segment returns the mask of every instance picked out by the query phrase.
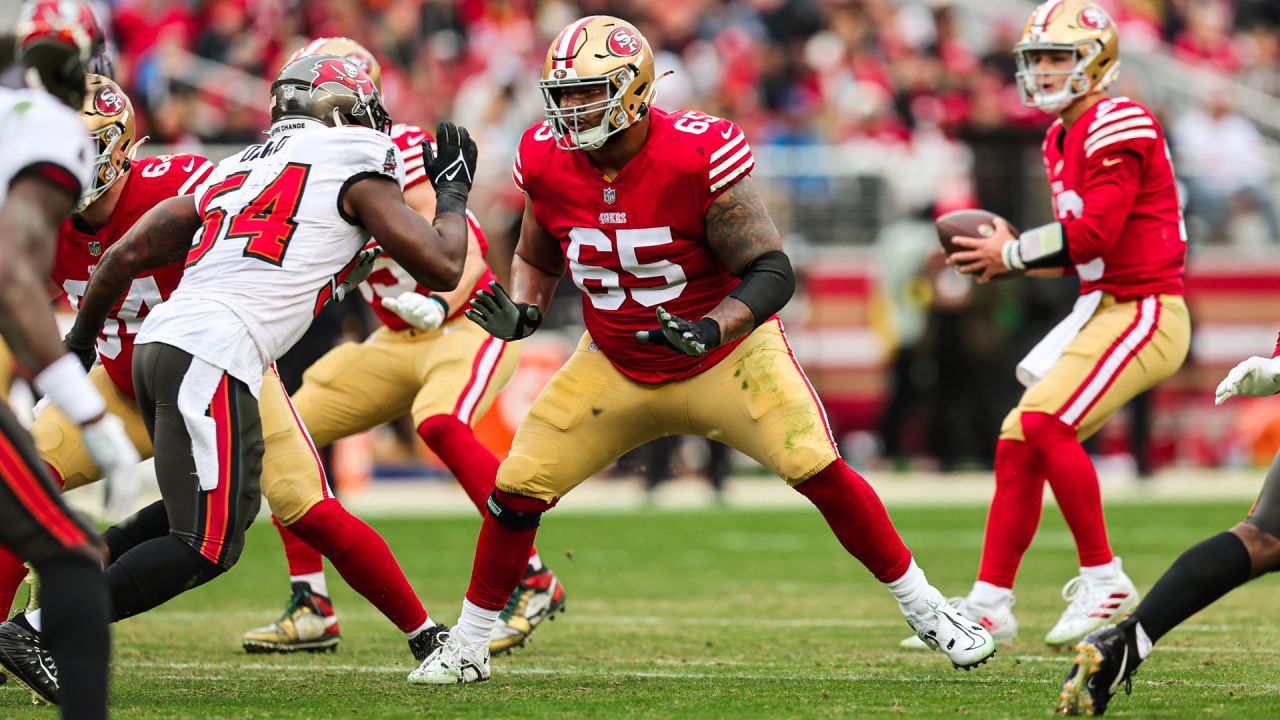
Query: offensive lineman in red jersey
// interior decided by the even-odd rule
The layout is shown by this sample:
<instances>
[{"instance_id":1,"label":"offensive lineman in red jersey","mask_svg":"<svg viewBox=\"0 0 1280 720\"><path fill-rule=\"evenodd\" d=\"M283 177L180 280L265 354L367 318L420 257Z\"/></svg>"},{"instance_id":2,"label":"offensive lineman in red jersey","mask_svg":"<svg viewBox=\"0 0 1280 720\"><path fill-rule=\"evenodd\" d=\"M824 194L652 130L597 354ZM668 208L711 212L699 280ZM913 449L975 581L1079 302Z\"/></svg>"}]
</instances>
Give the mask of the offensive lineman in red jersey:
<instances>
[{"instance_id":1,"label":"offensive lineman in red jersey","mask_svg":"<svg viewBox=\"0 0 1280 720\"><path fill-rule=\"evenodd\" d=\"M541 515L563 495L629 449L669 433L713 436L774 470L817 506L844 547L889 587L911 627L959 667L975 667L996 651L988 632L961 617L925 579L871 487L839 458L820 403L792 355L776 315L794 290L794 277L777 232L749 176L754 160L742 130L728 121L691 111L669 113L653 108L655 73L649 44L632 25L613 17L595 16L572 22L551 44L541 81L548 120L525 131L516 160L513 178L528 198L513 268L512 297L497 283L475 297L467 316L497 337L515 340L534 332L565 268L582 292L587 331L571 358L544 389L517 433L511 453L501 466L479 537L473 573L459 621L445 644L408 677L411 683L444 684L485 681L491 675L486 638L523 570Z\"/></svg>"},{"instance_id":2,"label":"offensive lineman in red jersey","mask_svg":"<svg viewBox=\"0 0 1280 720\"><path fill-rule=\"evenodd\" d=\"M407 634L410 648L420 660L437 630L381 536L327 495L327 482L308 435L273 369L263 376L261 407L266 448L262 486L269 505L317 556L328 555L346 580ZM128 96L112 81L102 76L88 75L88 96L80 114L97 144L94 180L74 214L60 229L52 280L77 307L100 258L151 208L169 198L190 194L211 172L213 165L203 157L184 155L132 159L136 149L133 110ZM96 355L102 362L90 371L90 380L106 400L109 412L122 418L130 440L145 458L154 453L134 392L132 369L135 337L146 315L170 296L183 276L182 262L137 274L120 304L113 309L98 339L78 345L69 334L67 342L89 366ZM73 424L56 408L41 411L31 430L40 456L57 484L66 490L97 481L100 474ZM112 560L135 545L170 532L163 502L156 502L103 534ZM0 605L8 608L25 571L18 559L0 550ZM38 632L44 627L39 611L30 606L4 626L16 624ZM32 690L47 694L50 689L38 686Z\"/></svg>"},{"instance_id":3,"label":"offensive lineman in red jersey","mask_svg":"<svg viewBox=\"0 0 1280 720\"><path fill-rule=\"evenodd\" d=\"M1114 22L1099 6L1085 0L1051 0L1036 7L1014 51L1018 64L1018 83L1026 104L1060 115L1047 132L1044 153L1057 221L1014 237L1005 223L990 238L959 238L957 244L971 249L953 254L948 261L982 282L1009 269L1027 269L1039 274L1073 271L1080 276L1080 296L1072 313L1018 365L1018 378L1028 389L1005 420L997 447L995 492L988 518L980 572L971 594L957 602L967 617L982 622L998 639L1016 636L1012 588L1018 566L1038 527L1045 481L1050 485L1077 544L1080 574L1063 588L1068 607L1044 639L1051 646L1071 645L1091 632L1124 616L1138 604L1138 593L1109 546L1096 472L1081 443L1128 401L1178 371L1189 349L1190 322L1182 294L1186 241L1169 154L1160 125L1145 107L1126 98L1106 96L1119 64L1119 40Z\"/></svg>"},{"instance_id":4,"label":"offensive lineman in red jersey","mask_svg":"<svg viewBox=\"0 0 1280 720\"><path fill-rule=\"evenodd\" d=\"M435 293L417 283L398 263L388 257L380 257L360 290L384 325L363 343L347 343L333 349L308 369L292 401L315 442L322 447L410 412L422 440L444 461L480 511L494 486L499 461L474 436L471 423L483 415L518 366L519 345L495 338L461 317L468 297L495 279L485 262L488 244L477 220L469 214L469 250L462 278L454 291ZM246 632L241 643L248 652L287 652L335 647L340 640L336 615L329 600L321 555L276 520L286 551L293 594L284 614L275 623ZM520 584L494 628L490 651L503 652L523 643L539 624L565 606L565 592L554 574L544 566L534 550ZM390 135L405 159L405 202L426 219L435 215L435 198L423 162L423 144L434 142L428 133L413 125L395 124ZM291 60L314 54L337 54L361 67L381 90L381 65L366 48L348 38L320 38L307 43Z\"/></svg>"}]
</instances>

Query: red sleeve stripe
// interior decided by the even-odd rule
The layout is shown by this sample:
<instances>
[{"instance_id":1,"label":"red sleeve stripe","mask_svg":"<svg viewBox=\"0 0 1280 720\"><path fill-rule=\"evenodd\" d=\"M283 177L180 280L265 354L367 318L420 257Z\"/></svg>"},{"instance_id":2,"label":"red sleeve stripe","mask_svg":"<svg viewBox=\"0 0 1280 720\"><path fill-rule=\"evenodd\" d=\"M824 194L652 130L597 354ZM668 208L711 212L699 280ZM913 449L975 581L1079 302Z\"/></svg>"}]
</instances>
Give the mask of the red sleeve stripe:
<instances>
[{"instance_id":1,"label":"red sleeve stripe","mask_svg":"<svg viewBox=\"0 0 1280 720\"><path fill-rule=\"evenodd\" d=\"M745 133L740 130L737 136L714 152L709 159L709 163L714 163L727 153L745 140Z\"/></svg>"},{"instance_id":2,"label":"red sleeve stripe","mask_svg":"<svg viewBox=\"0 0 1280 720\"><path fill-rule=\"evenodd\" d=\"M423 154L423 144L419 144L411 148L403 150L402 155L407 164L412 159L417 158L421 158Z\"/></svg>"},{"instance_id":3,"label":"red sleeve stripe","mask_svg":"<svg viewBox=\"0 0 1280 720\"><path fill-rule=\"evenodd\" d=\"M1142 129L1140 130L1129 130L1112 134L1095 141L1091 144L1086 144L1086 157L1091 157L1094 153L1103 148L1123 141L1141 138L1157 139L1157 133L1152 129Z\"/></svg>"},{"instance_id":4,"label":"red sleeve stripe","mask_svg":"<svg viewBox=\"0 0 1280 720\"><path fill-rule=\"evenodd\" d=\"M191 193L198 185L206 179L211 172L213 167L211 162L206 160L183 184L178 190L177 195L180 196Z\"/></svg>"},{"instance_id":5,"label":"red sleeve stripe","mask_svg":"<svg viewBox=\"0 0 1280 720\"><path fill-rule=\"evenodd\" d=\"M754 165L754 157L749 155L747 161L737 166L735 170L724 176L718 181L711 185L710 191L714 192L731 183L751 169Z\"/></svg>"},{"instance_id":6,"label":"red sleeve stripe","mask_svg":"<svg viewBox=\"0 0 1280 720\"><path fill-rule=\"evenodd\" d=\"M419 165L416 169L406 172L405 183L405 187L406 189L420 181L427 176L424 166Z\"/></svg>"},{"instance_id":7,"label":"red sleeve stripe","mask_svg":"<svg viewBox=\"0 0 1280 720\"><path fill-rule=\"evenodd\" d=\"M1091 144L1095 143L1110 135L1126 130L1139 127L1154 127L1154 120L1149 117L1143 116L1141 117L1131 118L1108 124L1090 134L1085 141L1086 148Z\"/></svg>"},{"instance_id":8,"label":"red sleeve stripe","mask_svg":"<svg viewBox=\"0 0 1280 720\"><path fill-rule=\"evenodd\" d=\"M1095 118L1089 128L1089 133L1092 134L1101 127L1114 121L1138 115L1146 114L1144 108L1137 106L1132 106L1124 109L1114 111L1100 117Z\"/></svg>"},{"instance_id":9,"label":"red sleeve stripe","mask_svg":"<svg viewBox=\"0 0 1280 720\"><path fill-rule=\"evenodd\" d=\"M521 170L520 164L517 155L517 161L513 167L513 178L515 183L519 189L524 190L524 179Z\"/></svg>"}]
</instances>

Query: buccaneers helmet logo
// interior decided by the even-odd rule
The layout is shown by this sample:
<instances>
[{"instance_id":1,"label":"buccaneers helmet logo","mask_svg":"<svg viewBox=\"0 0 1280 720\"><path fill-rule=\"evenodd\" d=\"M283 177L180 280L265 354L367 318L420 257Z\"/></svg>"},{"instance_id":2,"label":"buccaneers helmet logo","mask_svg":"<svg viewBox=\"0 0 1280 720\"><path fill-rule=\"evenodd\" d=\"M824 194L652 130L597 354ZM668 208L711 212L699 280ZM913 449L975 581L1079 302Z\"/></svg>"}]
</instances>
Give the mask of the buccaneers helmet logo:
<instances>
[{"instance_id":1,"label":"buccaneers helmet logo","mask_svg":"<svg viewBox=\"0 0 1280 720\"><path fill-rule=\"evenodd\" d=\"M119 114L125 110L124 102L120 95L111 86L106 86L101 88L97 93L94 100L94 105L95 111L99 114L107 116L111 116Z\"/></svg>"},{"instance_id":2,"label":"buccaneers helmet logo","mask_svg":"<svg viewBox=\"0 0 1280 720\"><path fill-rule=\"evenodd\" d=\"M312 81L309 89L312 96L318 89L330 84L335 84L352 91L358 96L362 98L372 94L374 87L372 82L364 72L356 65L348 60L331 58L316 62L312 68L316 76Z\"/></svg>"},{"instance_id":3,"label":"buccaneers helmet logo","mask_svg":"<svg viewBox=\"0 0 1280 720\"><path fill-rule=\"evenodd\" d=\"M630 57L640 52L641 46L639 39L633 31L625 27L619 27L610 34L607 40L606 47L611 54L618 57Z\"/></svg>"}]
</instances>

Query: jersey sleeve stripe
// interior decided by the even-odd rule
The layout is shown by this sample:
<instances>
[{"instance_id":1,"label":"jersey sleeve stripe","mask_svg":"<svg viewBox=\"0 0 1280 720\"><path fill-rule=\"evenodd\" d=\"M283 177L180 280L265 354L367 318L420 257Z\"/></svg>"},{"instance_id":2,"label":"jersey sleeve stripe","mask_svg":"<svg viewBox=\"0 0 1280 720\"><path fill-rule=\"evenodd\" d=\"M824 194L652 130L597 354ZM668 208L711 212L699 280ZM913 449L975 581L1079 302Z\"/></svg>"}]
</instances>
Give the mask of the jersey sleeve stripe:
<instances>
[{"instance_id":1,"label":"jersey sleeve stripe","mask_svg":"<svg viewBox=\"0 0 1280 720\"><path fill-rule=\"evenodd\" d=\"M1092 122L1089 128L1089 133L1093 133L1097 129L1114 121L1146 113L1143 107L1136 106L1130 107L1112 112L1097 118Z\"/></svg>"},{"instance_id":2,"label":"jersey sleeve stripe","mask_svg":"<svg viewBox=\"0 0 1280 720\"><path fill-rule=\"evenodd\" d=\"M181 196L188 194L208 176L212 169L212 163L206 160L203 165L194 172L189 177L178 190L177 195Z\"/></svg>"},{"instance_id":3,"label":"jersey sleeve stripe","mask_svg":"<svg viewBox=\"0 0 1280 720\"><path fill-rule=\"evenodd\" d=\"M1115 134L1119 132L1139 127L1154 127L1154 121L1148 117L1138 117L1105 126L1097 131L1088 136L1085 142L1086 147L1103 139L1108 136Z\"/></svg>"},{"instance_id":4,"label":"jersey sleeve stripe","mask_svg":"<svg viewBox=\"0 0 1280 720\"><path fill-rule=\"evenodd\" d=\"M1086 148L1086 157L1090 157L1097 151L1110 145L1132 139L1143 138L1157 139L1156 131L1149 129L1141 129L1137 130L1131 130L1108 136L1092 146Z\"/></svg>"},{"instance_id":5,"label":"jersey sleeve stripe","mask_svg":"<svg viewBox=\"0 0 1280 720\"><path fill-rule=\"evenodd\" d=\"M423 147L421 143L411 148L405 150L401 153L406 162L414 158L420 158L423 154Z\"/></svg>"},{"instance_id":6,"label":"jersey sleeve stripe","mask_svg":"<svg viewBox=\"0 0 1280 720\"><path fill-rule=\"evenodd\" d=\"M518 162L513 168L513 176L518 187L523 189L524 183L524 179Z\"/></svg>"},{"instance_id":7,"label":"jersey sleeve stripe","mask_svg":"<svg viewBox=\"0 0 1280 720\"><path fill-rule=\"evenodd\" d=\"M407 189L410 185L415 183L426 176L425 168L421 167L406 173L405 182L405 188Z\"/></svg>"},{"instance_id":8,"label":"jersey sleeve stripe","mask_svg":"<svg viewBox=\"0 0 1280 720\"><path fill-rule=\"evenodd\" d=\"M746 134L740 131L734 139L724 145L713 153L710 158L710 163L714 163L740 143L744 141Z\"/></svg>"},{"instance_id":9,"label":"jersey sleeve stripe","mask_svg":"<svg viewBox=\"0 0 1280 720\"><path fill-rule=\"evenodd\" d=\"M754 166L754 158L749 156L748 160L731 173L727 175L711 186L710 190L714 192L732 182L740 176L744 174Z\"/></svg>"},{"instance_id":10,"label":"jersey sleeve stripe","mask_svg":"<svg viewBox=\"0 0 1280 720\"><path fill-rule=\"evenodd\" d=\"M748 144L744 144L738 151L723 162L710 171L709 179L714 181L717 177L721 175L731 168L745 156L750 155L750 148Z\"/></svg>"}]
</instances>

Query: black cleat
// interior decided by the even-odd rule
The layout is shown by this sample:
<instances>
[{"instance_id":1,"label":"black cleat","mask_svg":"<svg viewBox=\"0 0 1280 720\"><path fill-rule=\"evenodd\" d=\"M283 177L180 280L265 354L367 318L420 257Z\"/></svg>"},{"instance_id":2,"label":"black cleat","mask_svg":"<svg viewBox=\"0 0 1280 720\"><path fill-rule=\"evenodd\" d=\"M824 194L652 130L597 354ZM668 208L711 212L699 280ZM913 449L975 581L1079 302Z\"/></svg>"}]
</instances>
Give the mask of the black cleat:
<instances>
[{"instance_id":1,"label":"black cleat","mask_svg":"<svg viewBox=\"0 0 1280 720\"><path fill-rule=\"evenodd\" d=\"M58 705L59 691L57 668L52 657L42 644L40 634L30 629L19 614L16 618L0 625L0 663L8 673L32 692L36 701Z\"/></svg>"},{"instance_id":2,"label":"black cleat","mask_svg":"<svg viewBox=\"0 0 1280 720\"><path fill-rule=\"evenodd\" d=\"M409 647L416 660L420 663L445 642L449 628L445 625L438 623L414 637L408 640Z\"/></svg>"},{"instance_id":3,"label":"black cleat","mask_svg":"<svg viewBox=\"0 0 1280 720\"><path fill-rule=\"evenodd\" d=\"M1105 628L1088 636L1077 645L1074 663L1063 684L1057 711L1066 715L1103 716L1111 700L1123 684L1126 695L1132 692L1132 675L1142 661L1138 654L1133 621L1127 621L1117 626Z\"/></svg>"}]
</instances>

